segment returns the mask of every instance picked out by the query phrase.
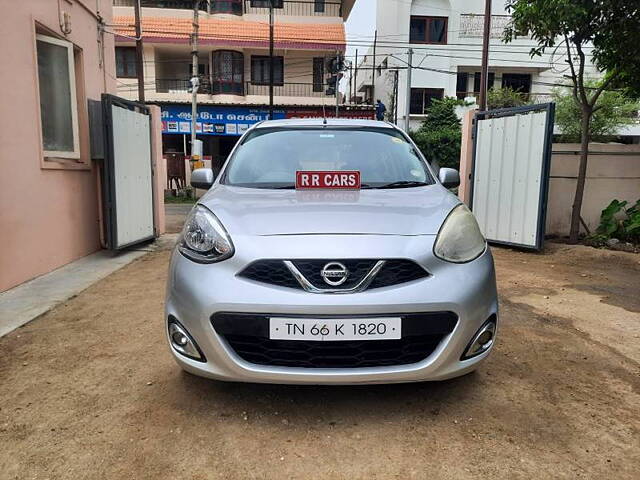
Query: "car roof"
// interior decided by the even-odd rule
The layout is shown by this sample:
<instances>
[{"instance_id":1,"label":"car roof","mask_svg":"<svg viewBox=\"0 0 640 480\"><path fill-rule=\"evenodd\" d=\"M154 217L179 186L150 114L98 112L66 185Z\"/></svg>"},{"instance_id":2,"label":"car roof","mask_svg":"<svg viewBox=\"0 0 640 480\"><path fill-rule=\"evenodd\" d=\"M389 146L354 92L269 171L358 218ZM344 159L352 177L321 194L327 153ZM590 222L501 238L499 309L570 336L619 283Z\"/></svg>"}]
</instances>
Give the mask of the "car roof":
<instances>
[{"instance_id":1,"label":"car roof","mask_svg":"<svg viewBox=\"0 0 640 480\"><path fill-rule=\"evenodd\" d=\"M316 126L321 127L348 127L377 128L387 128L391 129L395 128L392 124L381 121L357 119L329 118L325 119L321 118L304 118L300 119L267 120L255 125L255 128L260 128L289 127L293 128L300 127L312 127Z\"/></svg>"}]
</instances>

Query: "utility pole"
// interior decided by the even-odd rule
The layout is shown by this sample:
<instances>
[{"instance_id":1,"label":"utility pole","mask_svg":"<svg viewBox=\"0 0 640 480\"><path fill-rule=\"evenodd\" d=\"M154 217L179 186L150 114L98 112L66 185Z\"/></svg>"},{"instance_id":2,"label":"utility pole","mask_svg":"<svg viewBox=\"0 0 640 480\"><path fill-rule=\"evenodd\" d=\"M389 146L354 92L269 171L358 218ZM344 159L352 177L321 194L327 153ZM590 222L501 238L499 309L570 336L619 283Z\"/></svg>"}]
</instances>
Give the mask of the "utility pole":
<instances>
[{"instance_id":1,"label":"utility pole","mask_svg":"<svg viewBox=\"0 0 640 480\"><path fill-rule=\"evenodd\" d=\"M393 123L397 125L398 100L398 96L399 90L398 86L399 74L399 70L396 69L393 73L394 73L394 86L393 90L394 100L393 117Z\"/></svg>"},{"instance_id":2,"label":"utility pole","mask_svg":"<svg viewBox=\"0 0 640 480\"><path fill-rule=\"evenodd\" d=\"M354 79L354 94L355 102L356 104L360 103L357 100L358 96L358 92L357 90L358 86L357 82L358 64L358 49L356 49L355 54L355 58Z\"/></svg>"},{"instance_id":3,"label":"utility pole","mask_svg":"<svg viewBox=\"0 0 640 480\"><path fill-rule=\"evenodd\" d=\"M339 118L339 89L341 70L339 67L341 64L340 52L338 51L336 54L336 78L335 89L336 103L335 118Z\"/></svg>"},{"instance_id":4,"label":"utility pole","mask_svg":"<svg viewBox=\"0 0 640 480\"><path fill-rule=\"evenodd\" d=\"M191 39L192 53L192 76L191 80L192 88L192 107L191 130L191 164L193 169L194 151L194 147L196 143L197 126L197 95L199 88L199 76L198 42L199 22L199 12L200 0L194 0L193 23L193 31Z\"/></svg>"},{"instance_id":5,"label":"utility pole","mask_svg":"<svg viewBox=\"0 0 640 480\"><path fill-rule=\"evenodd\" d=\"M376 57L377 35L377 29L376 29L374 34L373 53L373 57L372 80L372 88L371 93L372 97L371 100L372 104L375 104L375 83L376 61Z\"/></svg>"},{"instance_id":6,"label":"utility pole","mask_svg":"<svg viewBox=\"0 0 640 480\"><path fill-rule=\"evenodd\" d=\"M483 37L482 60L481 79L480 83L479 102L479 107L480 111L486 111L487 107L488 72L489 50L489 46L491 27L491 17L492 5L491 0L485 0L485 7L484 26Z\"/></svg>"},{"instance_id":7,"label":"utility pole","mask_svg":"<svg viewBox=\"0 0 640 480\"><path fill-rule=\"evenodd\" d=\"M136 40L136 68L138 87L138 102L144 104L145 102L144 73L142 30L141 25L141 0L135 0L134 9Z\"/></svg>"},{"instance_id":8,"label":"utility pole","mask_svg":"<svg viewBox=\"0 0 640 480\"><path fill-rule=\"evenodd\" d=\"M408 50L407 75L406 93L405 104L405 116L404 129L407 134L410 128L410 113L411 95L412 73L412 61L413 51L410 47Z\"/></svg>"},{"instance_id":9,"label":"utility pole","mask_svg":"<svg viewBox=\"0 0 640 480\"><path fill-rule=\"evenodd\" d=\"M273 121L274 115L274 9L273 0L269 0L269 50L270 62L269 73L269 119Z\"/></svg>"},{"instance_id":10,"label":"utility pole","mask_svg":"<svg viewBox=\"0 0 640 480\"><path fill-rule=\"evenodd\" d=\"M347 100L347 103L352 103L353 99L353 64L350 64L349 69L349 96Z\"/></svg>"}]
</instances>

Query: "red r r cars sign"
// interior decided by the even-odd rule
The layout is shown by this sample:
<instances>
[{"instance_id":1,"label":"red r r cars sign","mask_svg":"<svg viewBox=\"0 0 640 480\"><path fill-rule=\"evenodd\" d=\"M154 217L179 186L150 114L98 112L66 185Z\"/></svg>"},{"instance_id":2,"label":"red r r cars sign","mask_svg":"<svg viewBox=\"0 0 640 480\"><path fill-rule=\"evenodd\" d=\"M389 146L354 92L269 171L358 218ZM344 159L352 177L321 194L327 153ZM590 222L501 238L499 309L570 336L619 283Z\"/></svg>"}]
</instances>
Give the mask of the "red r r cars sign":
<instances>
[{"instance_id":1,"label":"red r r cars sign","mask_svg":"<svg viewBox=\"0 0 640 480\"><path fill-rule=\"evenodd\" d=\"M361 189L361 177L359 171L296 171L296 189Z\"/></svg>"}]
</instances>

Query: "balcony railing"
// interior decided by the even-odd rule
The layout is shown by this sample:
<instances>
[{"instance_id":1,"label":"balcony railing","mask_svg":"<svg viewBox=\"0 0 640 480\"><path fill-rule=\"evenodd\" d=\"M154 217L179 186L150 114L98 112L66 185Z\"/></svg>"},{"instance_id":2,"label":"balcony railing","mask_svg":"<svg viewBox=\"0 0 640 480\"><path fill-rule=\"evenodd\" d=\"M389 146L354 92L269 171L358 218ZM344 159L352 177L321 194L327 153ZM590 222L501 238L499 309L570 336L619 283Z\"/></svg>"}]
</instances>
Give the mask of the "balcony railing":
<instances>
[{"instance_id":1,"label":"balcony railing","mask_svg":"<svg viewBox=\"0 0 640 480\"><path fill-rule=\"evenodd\" d=\"M460 25L458 33L459 38L482 38L484 23L484 15L480 14L460 14ZM498 39L502 38L504 30L509 24L511 20L511 16L507 15L492 15L491 20L491 28L490 35L492 39Z\"/></svg>"},{"instance_id":2,"label":"balcony railing","mask_svg":"<svg viewBox=\"0 0 640 480\"><path fill-rule=\"evenodd\" d=\"M269 96L269 84L256 84L249 81L243 83L239 82L229 82L215 81L211 82L207 77L202 77L200 81L199 93L215 95L219 94L238 95L242 96L246 95ZM328 87L327 85L318 83L286 83L274 85L274 96L279 97L314 97L318 98L327 97L326 91ZM189 79L172 79L156 78L156 93L189 93L191 89L191 84Z\"/></svg>"},{"instance_id":3,"label":"balcony railing","mask_svg":"<svg viewBox=\"0 0 640 480\"><path fill-rule=\"evenodd\" d=\"M275 15L300 16L316 16L337 17L342 16L342 2L338 0L273 0ZM240 15L244 13L253 14L269 14L269 0L211 0L209 7L209 13L227 13ZM141 7L193 10L193 0L141 0ZM113 0L113 6L133 7L136 0ZM201 10L207 11L207 2L201 1Z\"/></svg>"},{"instance_id":4,"label":"balcony railing","mask_svg":"<svg viewBox=\"0 0 640 480\"><path fill-rule=\"evenodd\" d=\"M552 101L552 94L544 93L520 93L519 95L524 102L527 103L537 104L542 103L547 103ZM478 99L481 93L472 91L468 92L461 92L456 92L456 97L460 100L464 100L465 98L474 97Z\"/></svg>"},{"instance_id":5,"label":"balcony railing","mask_svg":"<svg viewBox=\"0 0 640 480\"><path fill-rule=\"evenodd\" d=\"M141 7L161 8L176 9L184 9L193 10L193 0L141 0ZM113 0L113 6L133 7L136 0ZM201 2L201 9L206 11L206 2Z\"/></svg>"},{"instance_id":6,"label":"balcony railing","mask_svg":"<svg viewBox=\"0 0 640 480\"><path fill-rule=\"evenodd\" d=\"M189 79L166 79L162 78L160 79L156 79L156 93L189 93L191 90L191 83ZM198 92L202 94L208 94L212 93L212 86L207 76L200 79L200 86Z\"/></svg>"},{"instance_id":7,"label":"balcony railing","mask_svg":"<svg viewBox=\"0 0 640 480\"><path fill-rule=\"evenodd\" d=\"M274 96L283 97L327 97L326 91L328 86L318 83L285 83L283 84L274 85ZM246 95L252 95L269 96L269 84L257 84L250 82L246 82Z\"/></svg>"},{"instance_id":8,"label":"balcony railing","mask_svg":"<svg viewBox=\"0 0 640 480\"><path fill-rule=\"evenodd\" d=\"M322 0L271 0L274 4L274 15L299 16L317 16L338 17L342 16L342 2L334 0L330 1ZM244 0L244 12L254 14L269 14L269 0Z\"/></svg>"}]
</instances>

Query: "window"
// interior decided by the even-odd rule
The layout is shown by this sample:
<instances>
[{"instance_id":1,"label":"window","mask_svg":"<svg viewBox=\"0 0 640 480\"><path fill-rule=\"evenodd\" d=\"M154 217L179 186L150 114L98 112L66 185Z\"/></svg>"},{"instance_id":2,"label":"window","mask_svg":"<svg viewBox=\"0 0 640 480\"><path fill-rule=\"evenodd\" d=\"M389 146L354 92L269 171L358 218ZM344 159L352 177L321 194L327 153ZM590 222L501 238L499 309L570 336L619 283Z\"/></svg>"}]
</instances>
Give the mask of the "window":
<instances>
[{"instance_id":1,"label":"window","mask_svg":"<svg viewBox=\"0 0 640 480\"><path fill-rule=\"evenodd\" d=\"M242 0L211 0L209 12L212 13L226 13L240 15L243 13Z\"/></svg>"},{"instance_id":2,"label":"window","mask_svg":"<svg viewBox=\"0 0 640 480\"><path fill-rule=\"evenodd\" d=\"M199 63L198 66L198 75L202 76L206 75L206 65L204 64ZM192 66L193 65L189 64L186 66L188 78L192 78Z\"/></svg>"},{"instance_id":3,"label":"window","mask_svg":"<svg viewBox=\"0 0 640 480\"><path fill-rule=\"evenodd\" d=\"M270 0L251 0L250 2L250 6L256 8L269 8L270 6ZM273 7L276 8L283 8L283 0L271 0L273 3Z\"/></svg>"},{"instance_id":4,"label":"window","mask_svg":"<svg viewBox=\"0 0 640 480\"><path fill-rule=\"evenodd\" d=\"M116 76L122 78L137 78L136 59L136 47L115 47L116 61Z\"/></svg>"},{"instance_id":5,"label":"window","mask_svg":"<svg viewBox=\"0 0 640 480\"><path fill-rule=\"evenodd\" d=\"M43 148L45 157L69 158L80 159L78 125L78 107L76 95L75 61L73 45L69 42L45 35L37 34L36 39L41 121Z\"/></svg>"},{"instance_id":6,"label":"window","mask_svg":"<svg viewBox=\"0 0 640 480\"><path fill-rule=\"evenodd\" d=\"M324 88L324 80L325 72L324 74L325 59L322 57L314 57L313 60L313 92L322 92Z\"/></svg>"},{"instance_id":7,"label":"window","mask_svg":"<svg viewBox=\"0 0 640 480\"><path fill-rule=\"evenodd\" d=\"M531 83L532 83L530 74L522 74L504 73L502 76L502 88L510 88L517 92L528 94L531 90Z\"/></svg>"},{"instance_id":8,"label":"window","mask_svg":"<svg viewBox=\"0 0 640 480\"><path fill-rule=\"evenodd\" d=\"M325 0L314 0L314 12L317 13L324 13L325 11Z\"/></svg>"},{"instance_id":9,"label":"window","mask_svg":"<svg viewBox=\"0 0 640 480\"><path fill-rule=\"evenodd\" d=\"M270 56L251 56L251 83L257 85L268 85L270 82ZM280 86L284 84L283 65L283 56L273 56L274 71L273 76L274 85L278 85Z\"/></svg>"},{"instance_id":10,"label":"window","mask_svg":"<svg viewBox=\"0 0 640 480\"><path fill-rule=\"evenodd\" d=\"M447 29L448 17L435 17L411 16L410 23L410 43L417 43L440 44L447 44Z\"/></svg>"},{"instance_id":11,"label":"window","mask_svg":"<svg viewBox=\"0 0 640 480\"><path fill-rule=\"evenodd\" d=\"M481 72L474 72L474 93L479 94L481 87ZM487 91L494 87L495 80L495 72L488 72L488 78Z\"/></svg>"},{"instance_id":12,"label":"window","mask_svg":"<svg viewBox=\"0 0 640 480\"><path fill-rule=\"evenodd\" d=\"M410 114L425 114L427 109L430 107L434 99L440 99L444 98L444 89L422 88L411 88L410 110Z\"/></svg>"},{"instance_id":13,"label":"window","mask_svg":"<svg viewBox=\"0 0 640 480\"><path fill-rule=\"evenodd\" d=\"M212 52L212 94L227 94L244 95L244 57L242 53L235 51L220 50Z\"/></svg>"},{"instance_id":14,"label":"window","mask_svg":"<svg viewBox=\"0 0 640 480\"><path fill-rule=\"evenodd\" d=\"M463 100L468 94L468 78L469 74L466 72L458 72L457 76L456 91L456 95L458 99Z\"/></svg>"}]
</instances>

